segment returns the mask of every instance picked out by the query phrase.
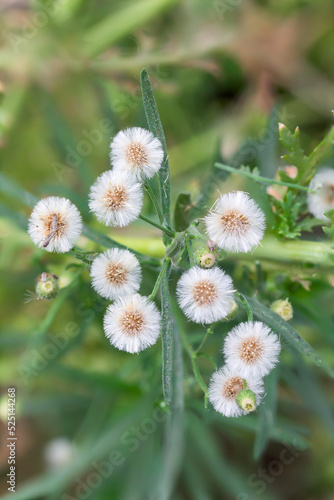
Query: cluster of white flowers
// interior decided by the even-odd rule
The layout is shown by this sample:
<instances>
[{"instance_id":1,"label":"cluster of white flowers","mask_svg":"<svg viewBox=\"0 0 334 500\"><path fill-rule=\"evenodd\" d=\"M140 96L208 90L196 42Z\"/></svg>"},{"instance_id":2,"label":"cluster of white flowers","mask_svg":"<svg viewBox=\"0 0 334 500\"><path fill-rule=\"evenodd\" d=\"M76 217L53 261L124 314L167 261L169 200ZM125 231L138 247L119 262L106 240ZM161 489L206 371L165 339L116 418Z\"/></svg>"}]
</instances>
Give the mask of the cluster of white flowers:
<instances>
[{"instance_id":1,"label":"cluster of white flowers","mask_svg":"<svg viewBox=\"0 0 334 500\"><path fill-rule=\"evenodd\" d=\"M110 158L113 169L103 173L92 186L89 195L89 209L94 213L98 220L108 226L123 227L137 219L141 211L143 203L143 194L142 183L146 178L150 179L161 167L164 155L162 144L152 133L142 128L134 127L118 133L111 142Z\"/></svg>"},{"instance_id":2,"label":"cluster of white flowers","mask_svg":"<svg viewBox=\"0 0 334 500\"><path fill-rule=\"evenodd\" d=\"M160 314L155 304L138 294L142 275L140 265L134 254L127 250L112 248L94 258L90 271L93 288L103 297L115 302L108 307L104 320L104 330L111 343L119 349L132 353L136 353L154 344L160 335ZM102 173L91 187L89 195L89 207L99 221L108 226L124 227L139 217L143 203L143 195L142 182L147 178L151 178L160 169L164 156L162 144L152 133L144 129L136 127L119 132L112 141L110 157L113 169ZM49 197L39 201L34 208L29 221L28 232L35 244L51 252L69 252L82 233L82 220L79 211L67 198Z\"/></svg>"},{"instance_id":3,"label":"cluster of white flowers","mask_svg":"<svg viewBox=\"0 0 334 500\"><path fill-rule=\"evenodd\" d=\"M198 252L197 264L184 273L177 284L177 297L179 305L188 319L201 324L210 324L229 319L235 314L234 289L232 279L216 265L216 248L234 252L248 252L257 246L263 237L265 226L265 217L258 205L244 192L238 191L221 195L204 220L209 239L208 250ZM100 254L94 259L90 271L93 288L103 297L111 301L104 317L104 333L114 347L130 353L136 353L154 344L160 335L161 317L156 305L149 298L139 295L142 274L139 262L135 255L126 249L112 248ZM91 187L89 195L89 207L100 222L108 226L125 227L139 217L143 203L143 182L157 173L163 163L164 153L161 142L150 132L141 128L132 128L120 132L112 139L110 156L112 169L102 173ZM226 365L212 375L209 387L209 398L215 409L227 416L238 416L253 410L260 401L264 391L262 378L277 364L280 346L277 336L265 325L259 322L240 323L226 337L224 347ZM82 221L78 209L66 198L50 197L38 202L31 215L28 231L35 244L48 251L68 252L82 233Z\"/></svg>"},{"instance_id":4,"label":"cluster of white flowers","mask_svg":"<svg viewBox=\"0 0 334 500\"><path fill-rule=\"evenodd\" d=\"M116 348L131 353L136 353L154 344L160 335L160 314L155 304L137 293L140 287L141 279L141 268L137 259L129 250L110 249L97 257L91 267L92 286L101 296L114 301L108 308L104 318L104 327L105 335ZM118 132L111 143L110 159L113 169L103 173L92 186L89 195L89 208L96 216L98 220L108 226L123 227L137 219L141 211L143 203L143 192L142 183L146 178L150 179L160 169L164 156L161 142L150 132L142 128L137 127Z\"/></svg>"},{"instance_id":5,"label":"cluster of white flowers","mask_svg":"<svg viewBox=\"0 0 334 500\"><path fill-rule=\"evenodd\" d=\"M225 339L223 349L226 365L212 375L209 387L209 397L214 409L226 416L236 417L246 414L255 409L260 402L264 393L263 377L269 373L277 363L281 347L278 336L270 330L268 326L260 322L246 322L238 325L229 332ZM255 395L254 402L250 409L244 406L247 402L247 390L245 400L238 404L237 399L238 391L249 388Z\"/></svg>"},{"instance_id":6,"label":"cluster of white flowers","mask_svg":"<svg viewBox=\"0 0 334 500\"><path fill-rule=\"evenodd\" d=\"M240 323L227 335L224 346L226 365L213 374L209 387L209 399L216 410L228 417L236 417L253 411L260 402L264 391L263 377L277 364L280 347L277 335L271 332L267 326L259 322ZM247 193L238 191L221 195L204 220L211 247L213 242L218 248L234 252L248 252L260 243L265 230L265 218L262 211ZM208 269L206 260L201 267L194 266L182 275L177 285L177 296L179 305L188 319L200 324L209 324L229 318L233 312L235 304L233 300L234 289L231 277L217 266ZM215 264L215 259L210 259L211 266ZM243 394L242 400L238 400L238 395Z\"/></svg>"}]
</instances>

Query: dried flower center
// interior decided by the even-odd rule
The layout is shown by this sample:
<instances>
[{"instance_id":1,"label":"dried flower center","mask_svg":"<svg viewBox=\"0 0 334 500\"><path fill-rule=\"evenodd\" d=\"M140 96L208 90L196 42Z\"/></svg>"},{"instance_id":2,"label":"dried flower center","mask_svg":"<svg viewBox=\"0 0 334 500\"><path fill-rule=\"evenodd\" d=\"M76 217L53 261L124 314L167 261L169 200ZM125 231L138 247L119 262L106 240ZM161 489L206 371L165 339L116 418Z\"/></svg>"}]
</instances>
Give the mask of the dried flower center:
<instances>
[{"instance_id":1,"label":"dried flower center","mask_svg":"<svg viewBox=\"0 0 334 500\"><path fill-rule=\"evenodd\" d=\"M126 158L128 162L132 167L136 168L140 167L148 162L148 157L146 148L144 147L139 143L132 143L127 147L126 152Z\"/></svg>"},{"instance_id":2,"label":"dried flower center","mask_svg":"<svg viewBox=\"0 0 334 500\"><path fill-rule=\"evenodd\" d=\"M217 293L215 285L209 281L203 281L196 283L193 287L193 297L195 302L200 306L211 305L217 297Z\"/></svg>"},{"instance_id":3,"label":"dried flower center","mask_svg":"<svg viewBox=\"0 0 334 500\"><path fill-rule=\"evenodd\" d=\"M222 389L222 393L223 397L230 399L235 399L235 398L239 391L243 389L243 381L241 377L232 377L226 381Z\"/></svg>"},{"instance_id":4,"label":"dried flower center","mask_svg":"<svg viewBox=\"0 0 334 500\"><path fill-rule=\"evenodd\" d=\"M106 275L109 282L115 285L122 285L126 283L127 279L127 274L126 270L122 268L119 264L111 263L109 263L106 269Z\"/></svg>"},{"instance_id":5,"label":"dried flower center","mask_svg":"<svg viewBox=\"0 0 334 500\"><path fill-rule=\"evenodd\" d=\"M126 192L124 188L123 187L113 186L115 187L110 187L103 200L104 200L105 204L108 209L114 210L118 210L124 207L127 201L128 197Z\"/></svg>"},{"instance_id":6,"label":"dried flower center","mask_svg":"<svg viewBox=\"0 0 334 500\"><path fill-rule=\"evenodd\" d=\"M221 221L223 228L227 231L231 233L236 233L238 234L244 232L248 228L250 223L247 217L236 210L232 209L233 210L226 211L221 217Z\"/></svg>"},{"instance_id":7,"label":"dried flower center","mask_svg":"<svg viewBox=\"0 0 334 500\"><path fill-rule=\"evenodd\" d=\"M258 361L262 355L263 351L263 342L255 337L251 337L242 341L240 348L240 357L244 362L248 363L252 363Z\"/></svg>"},{"instance_id":8,"label":"dried flower center","mask_svg":"<svg viewBox=\"0 0 334 500\"><path fill-rule=\"evenodd\" d=\"M143 315L141 312L132 309L124 312L124 313L120 320L120 324L124 334L131 335L136 335L140 333L145 323Z\"/></svg>"}]
</instances>

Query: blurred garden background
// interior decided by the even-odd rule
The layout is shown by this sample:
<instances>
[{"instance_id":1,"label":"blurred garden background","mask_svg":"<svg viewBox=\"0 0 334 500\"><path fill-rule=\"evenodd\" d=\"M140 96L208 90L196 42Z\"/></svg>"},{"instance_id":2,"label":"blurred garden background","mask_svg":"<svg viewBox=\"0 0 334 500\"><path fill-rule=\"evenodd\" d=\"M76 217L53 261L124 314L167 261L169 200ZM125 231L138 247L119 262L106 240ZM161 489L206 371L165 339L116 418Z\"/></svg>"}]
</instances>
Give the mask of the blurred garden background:
<instances>
[{"instance_id":1,"label":"blurred garden background","mask_svg":"<svg viewBox=\"0 0 334 500\"><path fill-rule=\"evenodd\" d=\"M105 242L100 233L151 257L161 259L165 251L158 231L139 221L124 229L105 228L90 215L87 202L89 188L98 175L109 168L109 146L111 137L120 130L134 126L147 127L140 89L140 72L144 66L149 72L167 141L172 185L172 207L180 192L187 191L198 209L195 216L201 218L218 193L236 189L248 191L266 213L268 230L261 246L253 254L229 256L223 265L240 291L259 297L265 305L288 297L295 311L291 324L330 366L334 364L334 273L328 250L330 246L320 226L291 239L272 234L274 216L266 187L237 174L213 174L214 161L259 168L261 174L272 179L285 164L281 157L285 152L278 140L278 122L282 122L292 130L299 126L302 145L308 155L332 126L334 101L334 3L330 0L76 0L1 0L0 5L0 296L1 300L0 363L1 495L19 500L61 500L72 499L113 500L334 499L334 453L333 383L327 371L313 365L283 342L282 362L267 379L267 398L256 413L230 420L204 406L202 393L194 380L186 353L178 352L177 402L172 409L164 404L161 388L161 342L136 356L115 350L104 336L101 322L107 305L91 288L88 268L83 269L72 255L50 254L34 246L25 229L35 198L53 195L67 196L78 206L88 229L77 245L88 251L101 251ZM7 492L7 387L17 388L17 493ZM35 277L45 271L57 274L63 290L55 301L34 300ZM208 342L208 351L220 366L222 337L231 326L222 324ZM151 293L157 274L149 262L144 266L143 295ZM185 326L188 337L196 345L204 335L202 327L190 323ZM214 370L205 357L199 363L206 384ZM152 205L146 199L143 213L153 217ZM211 189L202 190L215 175Z\"/></svg>"}]
</instances>

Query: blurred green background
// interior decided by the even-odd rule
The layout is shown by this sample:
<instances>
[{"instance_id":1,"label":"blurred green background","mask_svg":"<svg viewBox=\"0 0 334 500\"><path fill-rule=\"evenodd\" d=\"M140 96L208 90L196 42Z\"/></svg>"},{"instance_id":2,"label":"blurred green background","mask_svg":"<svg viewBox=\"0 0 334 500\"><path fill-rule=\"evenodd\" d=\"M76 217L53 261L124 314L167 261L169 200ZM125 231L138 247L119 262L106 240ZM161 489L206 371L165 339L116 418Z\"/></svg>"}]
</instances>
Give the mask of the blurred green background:
<instances>
[{"instance_id":1,"label":"blurred green background","mask_svg":"<svg viewBox=\"0 0 334 500\"><path fill-rule=\"evenodd\" d=\"M302 144L308 154L331 126L334 97L334 3L330 0L250 0L62 0L48 1L2 0L0 6L0 169L5 178L38 197L54 194L69 197L79 208L88 226L155 258L163 256L160 234L140 221L124 229L113 230L99 225L88 213L87 198L90 185L101 172L109 168L109 146L111 135L129 126L147 126L140 93L140 71L145 66L149 71L167 141L171 171L173 204L179 191L187 190L196 201L216 159L259 166L261 173L271 178L283 163L277 139L277 122L300 127ZM332 499L334 486L333 421L333 384L326 374L287 350L282 355L282 362L267 380L267 399L256 414L229 420L203 406L202 394L193 379L188 361L184 355L184 385L178 388L179 407L173 412L164 406L161 391L161 342L137 356L115 351L103 335L102 320L107 303L91 289L88 269L78 271L73 256L50 254L34 247L25 230L30 204L1 179L0 224L1 299L0 362L1 494L7 493L6 403L8 386L17 386L18 414L18 492L12 498L23 499L161 500L282 499ZM210 202L216 198L216 188L225 191L238 188L248 190L266 212L269 230L262 249L252 255L228 259L225 266L240 291L257 294L267 306L274 299L290 297L295 313L292 325L328 362L333 363L334 327L333 293L334 273L321 247L322 233L320 229L302 239L317 240L317 250L309 243L306 259L300 259L290 242L278 244L270 234L272 213L264 187L234 175L219 177L209 194ZM36 276L45 270L58 274L64 291L54 302L32 301ZM221 364L222 335L231 327L223 324L208 342L208 351ZM150 294L157 274L147 263L141 293ZM187 335L196 344L204 334L199 326L186 325ZM79 247L98 252L103 247L82 236ZM213 369L204 357L200 368L207 383ZM147 200L143 211L149 215L153 208Z\"/></svg>"}]
</instances>

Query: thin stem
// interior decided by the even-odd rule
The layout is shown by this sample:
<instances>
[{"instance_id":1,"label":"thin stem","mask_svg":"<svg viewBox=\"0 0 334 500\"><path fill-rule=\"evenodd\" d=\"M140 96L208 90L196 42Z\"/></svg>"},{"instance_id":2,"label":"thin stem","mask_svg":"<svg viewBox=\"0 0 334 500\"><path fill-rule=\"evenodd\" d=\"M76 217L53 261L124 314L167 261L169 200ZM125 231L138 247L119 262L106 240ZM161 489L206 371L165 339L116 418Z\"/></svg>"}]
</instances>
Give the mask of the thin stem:
<instances>
[{"instance_id":1,"label":"thin stem","mask_svg":"<svg viewBox=\"0 0 334 500\"><path fill-rule=\"evenodd\" d=\"M162 226L158 223L149 219L142 215L139 215L139 218L144 221L153 226L159 229L166 234L172 238L176 237L175 236L175 233L172 231Z\"/></svg>"},{"instance_id":2,"label":"thin stem","mask_svg":"<svg viewBox=\"0 0 334 500\"><path fill-rule=\"evenodd\" d=\"M148 300L150 301L154 300L155 297L158 291L161 281L167 270L171 259L167 257L168 258L165 258L155 284L151 294L149 295Z\"/></svg>"},{"instance_id":3,"label":"thin stem","mask_svg":"<svg viewBox=\"0 0 334 500\"><path fill-rule=\"evenodd\" d=\"M313 190L307 187L292 183L271 179L264 177L248 172L241 170L225 165L219 163L215 163L215 167L232 173L238 173L252 179L269 185L274 184L288 187L294 189L300 190L308 192L313 192Z\"/></svg>"},{"instance_id":4,"label":"thin stem","mask_svg":"<svg viewBox=\"0 0 334 500\"><path fill-rule=\"evenodd\" d=\"M249 304L247 300L241 293L237 292L235 292L235 294L239 299L242 303L243 306L246 311L248 319L248 321L253 322L253 314Z\"/></svg>"},{"instance_id":5,"label":"thin stem","mask_svg":"<svg viewBox=\"0 0 334 500\"><path fill-rule=\"evenodd\" d=\"M148 194L150 198L158 216L161 225L162 223L163 225L163 216L162 211L159 204L154 192L151 186L147 183L146 184L145 182L144 187Z\"/></svg>"},{"instance_id":6,"label":"thin stem","mask_svg":"<svg viewBox=\"0 0 334 500\"><path fill-rule=\"evenodd\" d=\"M195 354L197 355L202 349L208 338L213 332L214 330L214 326L216 325L212 325L207 329L206 334L203 339L199 347L195 350Z\"/></svg>"},{"instance_id":7,"label":"thin stem","mask_svg":"<svg viewBox=\"0 0 334 500\"><path fill-rule=\"evenodd\" d=\"M197 362L197 355L194 351L189 341L186 336L185 331L181 328L179 329L181 338L187 352L191 361L193 372L204 394L205 398L205 408L207 408L208 400L208 389L200 373L199 368Z\"/></svg>"}]
</instances>

